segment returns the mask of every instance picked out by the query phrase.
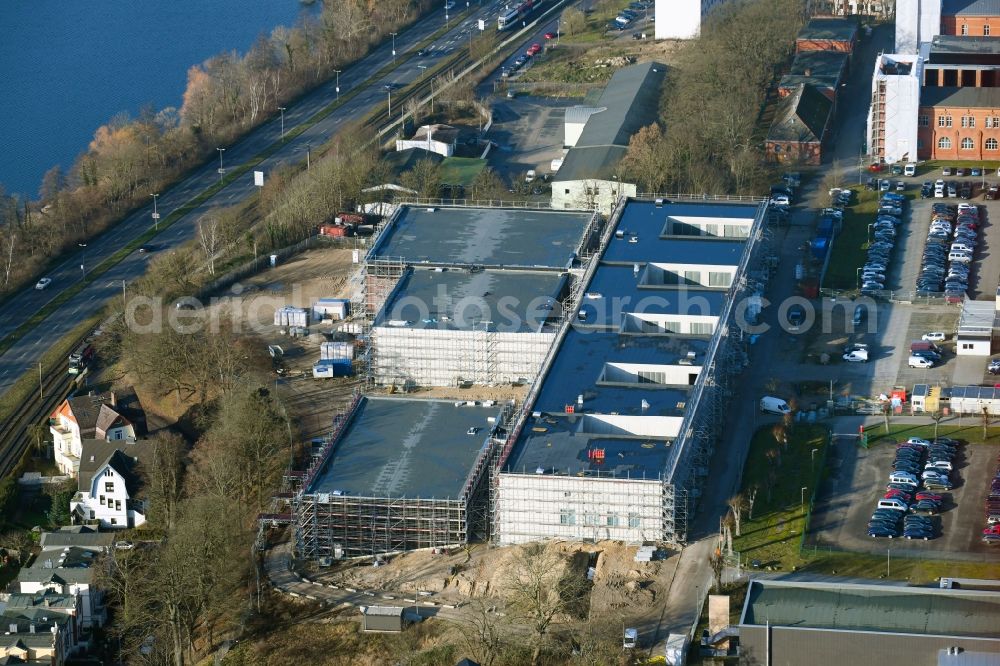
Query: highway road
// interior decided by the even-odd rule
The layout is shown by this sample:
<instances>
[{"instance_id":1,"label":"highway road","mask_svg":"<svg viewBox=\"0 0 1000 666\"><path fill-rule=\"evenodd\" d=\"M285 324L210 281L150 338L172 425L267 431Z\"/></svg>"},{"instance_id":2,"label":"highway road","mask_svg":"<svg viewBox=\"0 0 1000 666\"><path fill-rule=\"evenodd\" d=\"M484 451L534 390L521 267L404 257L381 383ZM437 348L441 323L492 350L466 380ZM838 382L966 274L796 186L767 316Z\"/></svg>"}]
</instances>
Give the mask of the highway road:
<instances>
[{"instance_id":1,"label":"highway road","mask_svg":"<svg viewBox=\"0 0 1000 666\"><path fill-rule=\"evenodd\" d=\"M193 238L196 220L211 208L235 204L254 193L253 172L247 172L155 237L152 253L133 253L76 294L0 356L0 393L5 392L28 368L35 368L44 351L72 330L79 321L99 311L108 298L122 297L124 286L144 273L147 259ZM267 174L283 164L302 162L311 146L321 146L346 122L365 115L373 108L387 101L386 86L400 87L417 79L425 71L420 66L433 67L440 58L466 45L470 31L478 30L478 19L485 19L487 29L495 29L497 16L504 2L472 2L469 15L463 18L449 17L450 30L427 47L422 55L403 60L416 46L442 28L446 22L444 10L433 12L395 38L398 66L379 80L371 82L334 112L287 143L256 167ZM149 206L135 212L107 232L94 239L47 274L53 283L45 290L26 289L0 306L0 338L7 336L58 295L83 280L85 272L148 230L152 225L152 198ZM394 61L391 41L387 41L357 63L346 68L339 76L339 93L336 77L287 107L284 116L286 134L331 103L365 83L371 75ZM162 219L220 179L218 160L210 160L181 182L159 194L156 207ZM281 118L277 116L222 152L223 167L233 167L244 163L281 138Z\"/></svg>"}]
</instances>

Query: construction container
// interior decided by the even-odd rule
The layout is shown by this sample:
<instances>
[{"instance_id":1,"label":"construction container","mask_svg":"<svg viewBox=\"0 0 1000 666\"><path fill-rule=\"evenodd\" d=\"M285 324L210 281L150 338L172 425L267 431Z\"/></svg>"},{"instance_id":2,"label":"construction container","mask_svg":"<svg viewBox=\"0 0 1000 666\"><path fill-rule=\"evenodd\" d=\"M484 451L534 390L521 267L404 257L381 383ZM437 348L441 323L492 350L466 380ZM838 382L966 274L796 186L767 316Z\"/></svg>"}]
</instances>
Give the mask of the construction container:
<instances>
[{"instance_id":1,"label":"construction container","mask_svg":"<svg viewBox=\"0 0 1000 666\"><path fill-rule=\"evenodd\" d=\"M332 359L328 360L321 360L313 366L313 377L318 378L323 378L349 376L353 375L353 368L351 359Z\"/></svg>"},{"instance_id":2,"label":"construction container","mask_svg":"<svg viewBox=\"0 0 1000 666\"><path fill-rule=\"evenodd\" d=\"M320 348L320 359L323 360L353 359L353 344L346 342L322 342Z\"/></svg>"},{"instance_id":3,"label":"construction container","mask_svg":"<svg viewBox=\"0 0 1000 666\"><path fill-rule=\"evenodd\" d=\"M320 298L312 307L313 315L316 320L332 319L341 320L346 319L350 311L350 303L348 299L336 298Z\"/></svg>"},{"instance_id":4,"label":"construction container","mask_svg":"<svg viewBox=\"0 0 1000 666\"><path fill-rule=\"evenodd\" d=\"M275 310L274 325L278 326L299 327L306 327L309 323L309 314L307 309L287 306Z\"/></svg>"},{"instance_id":5,"label":"construction container","mask_svg":"<svg viewBox=\"0 0 1000 666\"><path fill-rule=\"evenodd\" d=\"M329 237L346 237L352 235L352 229L347 226L337 224L333 225L326 224L319 227L319 235Z\"/></svg>"}]
</instances>

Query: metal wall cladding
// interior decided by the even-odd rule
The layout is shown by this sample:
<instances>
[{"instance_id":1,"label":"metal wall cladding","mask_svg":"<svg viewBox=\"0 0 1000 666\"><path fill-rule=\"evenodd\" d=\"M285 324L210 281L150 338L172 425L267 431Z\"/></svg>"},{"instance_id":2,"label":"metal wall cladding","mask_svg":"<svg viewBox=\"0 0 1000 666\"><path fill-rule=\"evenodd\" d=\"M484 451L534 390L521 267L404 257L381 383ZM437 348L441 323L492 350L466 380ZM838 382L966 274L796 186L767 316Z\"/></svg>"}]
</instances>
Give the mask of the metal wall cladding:
<instances>
[{"instance_id":1,"label":"metal wall cladding","mask_svg":"<svg viewBox=\"0 0 1000 666\"><path fill-rule=\"evenodd\" d=\"M275 311L274 318L274 325L278 326L297 327L306 327L309 323L309 314L307 309L286 306Z\"/></svg>"},{"instance_id":2,"label":"metal wall cladding","mask_svg":"<svg viewBox=\"0 0 1000 666\"><path fill-rule=\"evenodd\" d=\"M354 353L354 347L352 343L346 342L322 342L320 350L320 360L353 359Z\"/></svg>"}]
</instances>

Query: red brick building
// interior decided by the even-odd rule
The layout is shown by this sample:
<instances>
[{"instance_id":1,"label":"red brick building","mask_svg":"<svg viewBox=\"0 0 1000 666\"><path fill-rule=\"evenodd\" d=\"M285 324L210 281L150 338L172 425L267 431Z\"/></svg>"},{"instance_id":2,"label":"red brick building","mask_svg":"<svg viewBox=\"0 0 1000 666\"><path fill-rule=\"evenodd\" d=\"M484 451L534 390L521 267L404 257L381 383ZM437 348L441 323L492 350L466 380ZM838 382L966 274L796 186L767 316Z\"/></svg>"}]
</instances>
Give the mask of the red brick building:
<instances>
[{"instance_id":1,"label":"red brick building","mask_svg":"<svg viewBox=\"0 0 1000 666\"><path fill-rule=\"evenodd\" d=\"M945 35L970 36L1000 36L1000 5L994 0L942 0L940 34Z\"/></svg>"},{"instance_id":2,"label":"red brick building","mask_svg":"<svg viewBox=\"0 0 1000 666\"><path fill-rule=\"evenodd\" d=\"M787 164L820 165L822 160L822 154L829 137L833 115L833 102L810 84L799 84L792 93L779 100L775 116L765 141L766 154L770 161Z\"/></svg>"},{"instance_id":3,"label":"red brick building","mask_svg":"<svg viewBox=\"0 0 1000 666\"><path fill-rule=\"evenodd\" d=\"M857 40L858 30L858 23L852 19L830 18L812 18L799 33L796 40L796 53L815 51L834 51L850 55L853 51Z\"/></svg>"},{"instance_id":4,"label":"red brick building","mask_svg":"<svg viewBox=\"0 0 1000 666\"><path fill-rule=\"evenodd\" d=\"M1000 88L972 87L926 87L922 90L918 121L918 158L923 159L933 159L979 161L1000 159Z\"/></svg>"}]
</instances>

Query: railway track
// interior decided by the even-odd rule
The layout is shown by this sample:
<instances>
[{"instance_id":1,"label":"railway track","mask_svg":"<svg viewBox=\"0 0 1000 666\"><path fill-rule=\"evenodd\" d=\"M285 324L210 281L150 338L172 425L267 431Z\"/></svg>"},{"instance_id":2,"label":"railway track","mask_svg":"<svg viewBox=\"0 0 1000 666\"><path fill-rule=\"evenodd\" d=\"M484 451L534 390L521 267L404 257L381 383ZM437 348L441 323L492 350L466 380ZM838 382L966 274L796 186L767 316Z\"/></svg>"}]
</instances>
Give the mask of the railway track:
<instances>
[{"instance_id":1,"label":"railway track","mask_svg":"<svg viewBox=\"0 0 1000 666\"><path fill-rule=\"evenodd\" d=\"M31 443L28 430L31 425L42 422L57 405L68 396L75 385L73 376L68 374L68 362L64 360L42 379L42 396L36 390L19 408L13 416L0 425L0 478L12 472Z\"/></svg>"}]
</instances>

